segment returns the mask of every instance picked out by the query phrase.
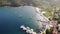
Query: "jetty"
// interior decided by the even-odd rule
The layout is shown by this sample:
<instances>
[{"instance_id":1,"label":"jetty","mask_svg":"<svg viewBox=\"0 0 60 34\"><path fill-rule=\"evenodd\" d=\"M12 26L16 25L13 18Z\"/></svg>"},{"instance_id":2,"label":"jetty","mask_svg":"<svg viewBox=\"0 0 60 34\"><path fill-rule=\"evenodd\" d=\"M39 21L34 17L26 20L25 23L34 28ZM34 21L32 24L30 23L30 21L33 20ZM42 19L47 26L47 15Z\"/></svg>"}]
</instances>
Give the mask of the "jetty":
<instances>
[{"instance_id":1,"label":"jetty","mask_svg":"<svg viewBox=\"0 0 60 34\"><path fill-rule=\"evenodd\" d=\"M28 28L30 27L26 27L23 25L19 27L21 28L21 29L25 31L27 32L25 33L32 34L37 34L37 33L33 31L35 30Z\"/></svg>"}]
</instances>

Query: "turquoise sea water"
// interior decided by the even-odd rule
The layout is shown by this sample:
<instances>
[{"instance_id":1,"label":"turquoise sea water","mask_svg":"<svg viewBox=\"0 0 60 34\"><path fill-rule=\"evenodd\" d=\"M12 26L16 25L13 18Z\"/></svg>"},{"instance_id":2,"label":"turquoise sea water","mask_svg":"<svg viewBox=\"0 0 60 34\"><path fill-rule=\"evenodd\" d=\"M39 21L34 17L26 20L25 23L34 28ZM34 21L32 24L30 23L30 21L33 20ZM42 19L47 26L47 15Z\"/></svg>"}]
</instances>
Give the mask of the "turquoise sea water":
<instances>
[{"instance_id":1,"label":"turquoise sea water","mask_svg":"<svg viewBox=\"0 0 60 34\"><path fill-rule=\"evenodd\" d=\"M21 30L20 27L22 25L24 25L34 29L35 28L36 28L34 23L34 19L30 19L35 17L31 17L35 14L35 10L30 6L25 6L27 7L0 7L0 34L26 34L25 31Z\"/></svg>"}]
</instances>

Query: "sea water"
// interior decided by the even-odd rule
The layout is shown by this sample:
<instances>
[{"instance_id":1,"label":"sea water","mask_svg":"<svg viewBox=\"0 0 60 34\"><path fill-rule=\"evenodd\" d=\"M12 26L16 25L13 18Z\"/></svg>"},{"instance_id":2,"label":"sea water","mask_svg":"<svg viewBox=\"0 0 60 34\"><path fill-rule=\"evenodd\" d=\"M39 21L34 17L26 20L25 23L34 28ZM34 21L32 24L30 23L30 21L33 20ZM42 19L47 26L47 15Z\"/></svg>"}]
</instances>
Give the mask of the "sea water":
<instances>
[{"instance_id":1,"label":"sea water","mask_svg":"<svg viewBox=\"0 0 60 34\"><path fill-rule=\"evenodd\" d=\"M33 19L30 19L34 17L32 17L34 13L34 9L32 7L28 6L25 7L23 6L20 7L0 7L0 34L26 34L26 32L20 29L20 26L23 25L27 27L27 26L33 29L35 28L35 25L33 23Z\"/></svg>"},{"instance_id":2,"label":"sea water","mask_svg":"<svg viewBox=\"0 0 60 34\"><path fill-rule=\"evenodd\" d=\"M35 29L33 30L39 33L41 29L42 32L43 28L42 25L46 25L45 21L44 23L39 20L43 20L42 21L45 19L43 15L41 13L39 14L37 13L35 7L29 6L21 6L19 7L0 7L0 34L26 34L26 32L21 29L20 28L21 25L24 25L26 27L30 27L31 29ZM45 28L45 27L44 26L44 28Z\"/></svg>"}]
</instances>

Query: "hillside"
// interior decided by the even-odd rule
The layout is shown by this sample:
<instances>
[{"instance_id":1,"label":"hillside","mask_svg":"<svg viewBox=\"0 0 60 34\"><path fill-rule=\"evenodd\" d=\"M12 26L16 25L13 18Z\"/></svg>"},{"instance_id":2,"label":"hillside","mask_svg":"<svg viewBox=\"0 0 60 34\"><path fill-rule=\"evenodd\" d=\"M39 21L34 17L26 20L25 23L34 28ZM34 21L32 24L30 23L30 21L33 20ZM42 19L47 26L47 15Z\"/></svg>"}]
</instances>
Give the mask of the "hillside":
<instances>
[{"instance_id":1,"label":"hillside","mask_svg":"<svg viewBox=\"0 0 60 34\"><path fill-rule=\"evenodd\" d=\"M60 5L60 0L0 0L0 6L3 5L5 6L8 5L12 6L13 5L19 6L23 5L36 6L38 7L43 6L52 6L52 7L56 5L56 6L60 6L59 3Z\"/></svg>"}]
</instances>

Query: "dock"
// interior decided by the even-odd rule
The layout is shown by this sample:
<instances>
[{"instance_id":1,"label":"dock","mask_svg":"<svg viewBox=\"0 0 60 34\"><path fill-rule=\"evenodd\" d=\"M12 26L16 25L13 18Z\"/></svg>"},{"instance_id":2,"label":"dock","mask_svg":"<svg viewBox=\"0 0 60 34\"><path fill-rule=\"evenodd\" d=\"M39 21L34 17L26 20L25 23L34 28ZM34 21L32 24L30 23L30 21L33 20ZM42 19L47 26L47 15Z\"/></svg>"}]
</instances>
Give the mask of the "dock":
<instances>
[{"instance_id":1,"label":"dock","mask_svg":"<svg viewBox=\"0 0 60 34\"><path fill-rule=\"evenodd\" d=\"M27 32L25 33L33 34L37 34L37 33L33 31L35 30L28 28L30 27L26 27L23 25L19 27L21 28L21 29L25 31Z\"/></svg>"}]
</instances>

